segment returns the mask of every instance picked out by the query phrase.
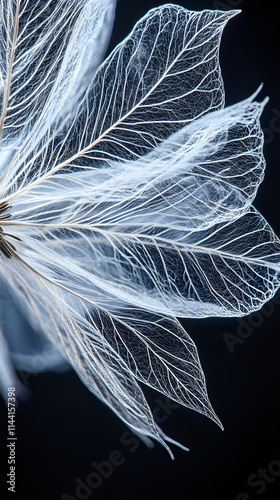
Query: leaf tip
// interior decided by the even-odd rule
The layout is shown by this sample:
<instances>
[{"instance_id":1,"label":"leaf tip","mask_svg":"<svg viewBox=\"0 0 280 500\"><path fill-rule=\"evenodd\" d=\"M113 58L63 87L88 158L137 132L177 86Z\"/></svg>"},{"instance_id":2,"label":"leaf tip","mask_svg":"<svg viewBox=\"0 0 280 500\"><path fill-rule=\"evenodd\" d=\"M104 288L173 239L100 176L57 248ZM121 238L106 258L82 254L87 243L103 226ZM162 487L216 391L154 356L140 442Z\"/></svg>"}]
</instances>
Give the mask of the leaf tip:
<instances>
[{"instance_id":1,"label":"leaf tip","mask_svg":"<svg viewBox=\"0 0 280 500\"><path fill-rule=\"evenodd\" d=\"M230 17L234 17L242 12L242 10L240 9L234 9L229 11L230 15Z\"/></svg>"},{"instance_id":2,"label":"leaf tip","mask_svg":"<svg viewBox=\"0 0 280 500\"><path fill-rule=\"evenodd\" d=\"M256 90L247 100L249 102L253 102L255 98L256 98L263 88L264 86L263 81ZM258 103L261 109L261 113L262 112L265 106L269 101L269 96L267 96L259 103Z\"/></svg>"},{"instance_id":3,"label":"leaf tip","mask_svg":"<svg viewBox=\"0 0 280 500\"><path fill-rule=\"evenodd\" d=\"M218 426L222 431L224 431L224 427L220 420L214 412L213 419L213 420Z\"/></svg>"}]
</instances>

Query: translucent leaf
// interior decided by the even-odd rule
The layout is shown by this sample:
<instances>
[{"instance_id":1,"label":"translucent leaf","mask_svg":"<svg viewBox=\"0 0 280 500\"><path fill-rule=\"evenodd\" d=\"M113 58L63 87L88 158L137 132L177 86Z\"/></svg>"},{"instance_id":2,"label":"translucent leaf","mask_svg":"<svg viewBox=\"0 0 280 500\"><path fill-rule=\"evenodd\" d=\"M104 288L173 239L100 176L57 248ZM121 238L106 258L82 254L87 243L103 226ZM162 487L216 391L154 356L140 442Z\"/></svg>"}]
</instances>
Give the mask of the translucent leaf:
<instances>
[{"instance_id":1,"label":"translucent leaf","mask_svg":"<svg viewBox=\"0 0 280 500\"><path fill-rule=\"evenodd\" d=\"M32 267L56 282L107 308L112 304L112 299L107 300L106 294L148 310L185 317L226 316L237 316L244 315L259 309L276 291L279 285L280 242L263 217L253 207L240 219L216 225L204 231L180 232L169 234L167 229L156 235L145 232L136 232L104 231L94 228L60 228L41 230L40 236L35 228L29 230L34 234L28 237L25 226L17 232L25 243L19 252Z\"/></svg>"},{"instance_id":2,"label":"translucent leaf","mask_svg":"<svg viewBox=\"0 0 280 500\"><path fill-rule=\"evenodd\" d=\"M17 196L17 212L13 212L14 219L22 222L70 225L79 223L81 227L96 226L106 231L116 226L123 231L139 230L165 227L176 230L200 230L211 226L224 220L231 220L241 216L251 204L264 174L263 137L259 120L264 103L252 102L253 97L234 106L206 115L183 128L164 141L150 153L135 161L113 162L106 168L57 175L50 178Z\"/></svg>"},{"instance_id":3,"label":"translucent leaf","mask_svg":"<svg viewBox=\"0 0 280 500\"><path fill-rule=\"evenodd\" d=\"M223 86L218 61L218 51L222 29L229 18L237 13L233 11L222 12L214 11L192 12L170 4L151 11L137 24L131 34L115 50L98 70L80 106L75 120L71 120L70 126L61 127L61 135L54 138L49 129L39 145L36 140L36 151L25 148L17 153L17 164L12 176L7 174L3 187L9 192L22 189L29 182L33 183L43 176L71 168L91 168L112 159L134 158L150 150L166 137L188 123L209 111L221 108L224 102Z\"/></svg>"},{"instance_id":4,"label":"translucent leaf","mask_svg":"<svg viewBox=\"0 0 280 500\"><path fill-rule=\"evenodd\" d=\"M15 261L11 265L10 275L4 278L12 291L18 306L24 310L34 328L39 328L49 338L53 340L58 348L73 366L83 381L94 394L105 403L134 430L157 439L170 451L161 436L168 440L155 424L150 410L144 396L133 375L132 371L113 344L112 340L106 339L105 334L105 322L112 325L113 316L97 308L95 316L90 312L94 308L87 299L83 301L75 294L69 294L60 287L56 287L30 272ZM205 404L201 407L204 413L217 420L209 402L206 391L204 376L197 356L195 347L190 339L190 346L189 355L193 372L197 377L195 382L198 389L204 397ZM195 404L200 405L199 400L194 395ZM121 317L116 322L116 327L121 324ZM34 284L36 284L36 293L34 293Z\"/></svg>"}]
</instances>

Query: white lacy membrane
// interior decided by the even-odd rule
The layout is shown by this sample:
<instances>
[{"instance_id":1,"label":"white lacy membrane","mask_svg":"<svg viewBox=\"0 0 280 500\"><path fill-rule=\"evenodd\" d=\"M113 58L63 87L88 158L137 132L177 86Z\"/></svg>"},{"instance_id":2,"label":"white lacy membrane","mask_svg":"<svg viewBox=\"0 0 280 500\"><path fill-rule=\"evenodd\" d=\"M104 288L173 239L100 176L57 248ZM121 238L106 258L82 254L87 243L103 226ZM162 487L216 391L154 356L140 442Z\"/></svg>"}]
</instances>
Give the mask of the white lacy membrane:
<instances>
[{"instance_id":1,"label":"white lacy membrane","mask_svg":"<svg viewBox=\"0 0 280 500\"><path fill-rule=\"evenodd\" d=\"M2 222L6 241L16 245L16 257L8 259L0 255L1 278L18 308L36 331L41 332L54 347L49 358L53 368L59 366L63 355L71 364L87 387L136 432L162 442L171 441L156 425L138 381L143 382L178 402L209 417L220 424L209 401L204 377L195 344L174 317L241 316L259 309L279 288L280 242L268 224L252 205L264 173L263 138L259 118L266 101L254 102L257 93L232 107L224 108L224 93L218 58L220 39L225 24L237 11L214 11L192 12L170 4L150 11L92 76L110 30L109 22L103 35L103 20L112 18L114 2L73 2L71 13L65 0L62 11L55 9L50 21L38 26L44 37L32 38L32 22L26 51L15 51L15 74L11 74L10 99L3 116L2 165L2 200L12 205L10 218ZM53 25L60 26L63 50L46 59L45 72L31 64L47 46L58 47ZM93 52L102 35L103 41L96 62L81 73L75 69L75 60L82 65L88 50ZM14 362L31 364L22 347L13 356ZM24 88L18 90L18 74L30 77ZM3 376L12 370L8 360ZM38 84L38 97L33 89L35 80ZM40 357L45 353L42 341ZM81 93L77 95L81 76ZM88 37L93 24L95 31Z\"/></svg>"},{"instance_id":2,"label":"white lacy membrane","mask_svg":"<svg viewBox=\"0 0 280 500\"><path fill-rule=\"evenodd\" d=\"M41 144L48 145L63 126L73 118L79 103L92 79L105 52L111 31L116 0L42 0L35 2L28 0L14 1L2 0L0 4L1 47L0 66L0 75L2 83L0 114L2 112L0 173L5 171L5 182L15 187L15 174L22 162L30 160L30 153L34 161ZM4 182L1 190L3 194Z\"/></svg>"}]
</instances>

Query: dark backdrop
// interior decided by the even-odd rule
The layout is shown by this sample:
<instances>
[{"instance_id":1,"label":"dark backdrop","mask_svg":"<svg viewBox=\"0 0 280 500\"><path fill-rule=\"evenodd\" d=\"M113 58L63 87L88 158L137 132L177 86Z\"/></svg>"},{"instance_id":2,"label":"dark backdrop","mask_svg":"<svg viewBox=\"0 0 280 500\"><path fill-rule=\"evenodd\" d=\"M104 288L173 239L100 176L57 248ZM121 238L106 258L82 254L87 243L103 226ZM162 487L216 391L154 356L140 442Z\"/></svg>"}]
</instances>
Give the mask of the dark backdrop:
<instances>
[{"instance_id":1,"label":"dark backdrop","mask_svg":"<svg viewBox=\"0 0 280 500\"><path fill-rule=\"evenodd\" d=\"M30 400L20 404L16 415L17 437L17 494L9 497L22 499L55 500L79 498L100 499L132 499L185 498L191 500L277 500L280 496L279 381L279 345L280 294L258 314L245 318L243 323L236 319L184 320L183 324L197 345L206 377L210 399L225 428L224 433L213 423L200 415L177 405L170 405L164 397L148 389L146 394L162 428L171 436L190 447L189 454L173 446L176 459L173 463L164 449L158 444L151 450L127 433L125 426L113 413L93 397L72 371L61 374L43 374L27 378L32 395ZM279 17L270 1L224 0L190 0L179 2L182 6L195 10L206 8L242 8L242 13L229 22L223 37L220 57L228 105L247 97L264 81L264 87L260 97L271 96L263 114L262 121L265 132L265 154L267 161L267 173L256 200L257 207L280 235L279 182L280 120L279 79ZM161 4L157 1L141 0L119 0L110 50L128 34L135 22L151 8ZM2 437L1 462L6 463L6 408L0 401ZM84 483L89 475L95 487L92 493L80 490L80 497L76 496L77 477ZM91 462L102 465L98 472ZM5 476L2 474L2 486L5 493Z\"/></svg>"}]
</instances>

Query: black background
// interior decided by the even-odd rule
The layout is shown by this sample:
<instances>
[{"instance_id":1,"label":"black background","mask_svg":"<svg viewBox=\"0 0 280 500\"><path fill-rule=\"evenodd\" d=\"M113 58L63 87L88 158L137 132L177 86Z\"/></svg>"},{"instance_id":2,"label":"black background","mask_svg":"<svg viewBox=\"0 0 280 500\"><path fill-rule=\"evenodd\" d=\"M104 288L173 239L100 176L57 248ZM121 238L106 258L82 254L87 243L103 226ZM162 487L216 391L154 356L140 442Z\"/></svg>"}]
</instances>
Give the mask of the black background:
<instances>
[{"instance_id":1,"label":"black background","mask_svg":"<svg viewBox=\"0 0 280 500\"><path fill-rule=\"evenodd\" d=\"M176 461L171 461L166 451L157 443L152 451L136 438L133 443L123 443L126 427L113 413L93 397L72 370L62 374L43 374L28 377L28 387L31 391L31 399L20 404L16 416L17 442L16 453L17 493L7 498L49 500L76 498L76 477L84 481L94 470L91 462L106 462L114 449L120 451L122 464L107 470L108 477L102 479L100 486L84 497L91 499L122 499L141 498L149 500L161 498L183 498L191 500L263 500L280 498L280 476L265 482L265 490L259 495L260 488L249 486L247 482L250 476L280 458L279 424L280 420L279 389L280 378L279 361L280 292L277 304L271 303L274 313L270 314L267 307L260 315L244 319L247 325L255 323L246 336L234 345L231 353L225 341L226 332L236 336L240 330L240 322L236 319L184 320L183 324L196 343L205 373L211 401L225 428L224 433L213 423L200 415L181 407L160 411L161 425L164 431L190 448L189 454L172 446ZM228 23L223 36L220 59L226 90L226 104L231 104L247 97L264 81L264 88L259 97L271 96L261 119L265 134L266 177L259 191L255 204L280 236L280 193L279 170L280 133L279 64L279 17L274 9L278 3L241 0L187 0L179 3L190 10L240 8L243 12ZM127 35L137 20L149 10L163 2L143 0L119 0L110 50ZM1 492L6 499L6 408L1 400ZM166 401L165 397L147 389L146 394L153 410Z\"/></svg>"}]
</instances>

